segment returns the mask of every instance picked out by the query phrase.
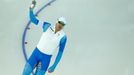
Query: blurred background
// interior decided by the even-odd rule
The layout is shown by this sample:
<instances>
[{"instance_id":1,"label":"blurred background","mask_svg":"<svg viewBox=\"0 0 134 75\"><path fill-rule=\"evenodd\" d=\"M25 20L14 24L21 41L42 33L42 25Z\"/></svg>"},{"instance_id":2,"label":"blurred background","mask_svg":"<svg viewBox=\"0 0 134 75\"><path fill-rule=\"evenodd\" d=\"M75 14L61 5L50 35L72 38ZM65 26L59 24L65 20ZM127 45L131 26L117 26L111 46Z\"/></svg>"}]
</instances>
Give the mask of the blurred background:
<instances>
[{"instance_id":1,"label":"blurred background","mask_svg":"<svg viewBox=\"0 0 134 75\"><path fill-rule=\"evenodd\" d=\"M48 7L39 14L38 17L40 20L47 21L53 24L55 24L57 18L63 16L67 17L68 24L64 29L68 37L68 40L64 55L60 63L56 69L54 73L50 74L47 73L46 75L134 75L134 19L134 0L58 0ZM23 31L29 19L29 7L32 1L33 0L0 0L0 75L21 75L25 64L24 56L23 56L21 44ZM41 29L31 24L30 29L27 34L26 40L28 43L26 46L27 53L29 58L31 53L36 46L40 38L42 32ZM51 0L37 0L37 6L35 10L36 11L46 3ZM51 64L53 63L56 53L55 53Z\"/></svg>"}]
</instances>

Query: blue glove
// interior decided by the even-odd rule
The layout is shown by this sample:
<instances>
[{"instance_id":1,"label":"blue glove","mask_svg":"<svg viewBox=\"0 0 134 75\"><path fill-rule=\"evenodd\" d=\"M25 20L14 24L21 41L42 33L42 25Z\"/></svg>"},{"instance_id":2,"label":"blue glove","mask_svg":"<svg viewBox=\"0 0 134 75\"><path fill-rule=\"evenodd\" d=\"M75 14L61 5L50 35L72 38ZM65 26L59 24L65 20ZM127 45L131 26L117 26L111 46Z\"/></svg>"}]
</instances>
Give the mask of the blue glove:
<instances>
[{"instance_id":1,"label":"blue glove","mask_svg":"<svg viewBox=\"0 0 134 75\"><path fill-rule=\"evenodd\" d=\"M55 68L55 66L51 66L48 70L49 74L50 73L54 72Z\"/></svg>"}]
</instances>

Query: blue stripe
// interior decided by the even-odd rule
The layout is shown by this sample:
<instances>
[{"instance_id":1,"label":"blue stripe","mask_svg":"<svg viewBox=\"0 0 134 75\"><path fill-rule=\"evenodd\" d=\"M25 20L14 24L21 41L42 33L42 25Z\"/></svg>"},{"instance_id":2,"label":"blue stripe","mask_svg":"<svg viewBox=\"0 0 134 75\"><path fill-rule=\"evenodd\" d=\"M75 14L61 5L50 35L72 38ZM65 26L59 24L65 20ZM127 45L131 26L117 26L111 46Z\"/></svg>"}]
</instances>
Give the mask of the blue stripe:
<instances>
[{"instance_id":1,"label":"blue stripe","mask_svg":"<svg viewBox=\"0 0 134 75\"><path fill-rule=\"evenodd\" d=\"M43 27L43 32L44 32L52 25L50 23L46 22L44 22Z\"/></svg>"}]
</instances>

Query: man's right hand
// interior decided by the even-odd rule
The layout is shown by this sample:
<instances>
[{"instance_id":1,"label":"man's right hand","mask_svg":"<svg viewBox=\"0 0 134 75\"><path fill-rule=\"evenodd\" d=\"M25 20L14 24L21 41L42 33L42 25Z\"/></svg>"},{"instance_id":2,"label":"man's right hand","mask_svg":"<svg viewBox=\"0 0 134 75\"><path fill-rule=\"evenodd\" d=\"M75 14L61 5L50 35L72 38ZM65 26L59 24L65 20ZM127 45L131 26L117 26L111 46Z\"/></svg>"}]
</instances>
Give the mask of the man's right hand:
<instances>
[{"instance_id":1,"label":"man's right hand","mask_svg":"<svg viewBox=\"0 0 134 75\"><path fill-rule=\"evenodd\" d=\"M33 0L31 6L30 5L30 10L33 10L34 9L36 5L36 1L34 0Z\"/></svg>"}]
</instances>

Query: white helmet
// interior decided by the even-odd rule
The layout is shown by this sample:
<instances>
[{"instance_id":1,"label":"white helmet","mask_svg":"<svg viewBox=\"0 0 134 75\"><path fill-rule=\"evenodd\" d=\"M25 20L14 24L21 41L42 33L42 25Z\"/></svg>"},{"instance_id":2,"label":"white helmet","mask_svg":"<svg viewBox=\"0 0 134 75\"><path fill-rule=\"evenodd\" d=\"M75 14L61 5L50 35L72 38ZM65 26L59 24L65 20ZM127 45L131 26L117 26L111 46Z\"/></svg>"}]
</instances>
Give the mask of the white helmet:
<instances>
[{"instance_id":1,"label":"white helmet","mask_svg":"<svg viewBox=\"0 0 134 75\"><path fill-rule=\"evenodd\" d=\"M58 17L58 22L59 22L64 25L68 24L67 23L65 18L64 17L60 17L59 19Z\"/></svg>"}]
</instances>

